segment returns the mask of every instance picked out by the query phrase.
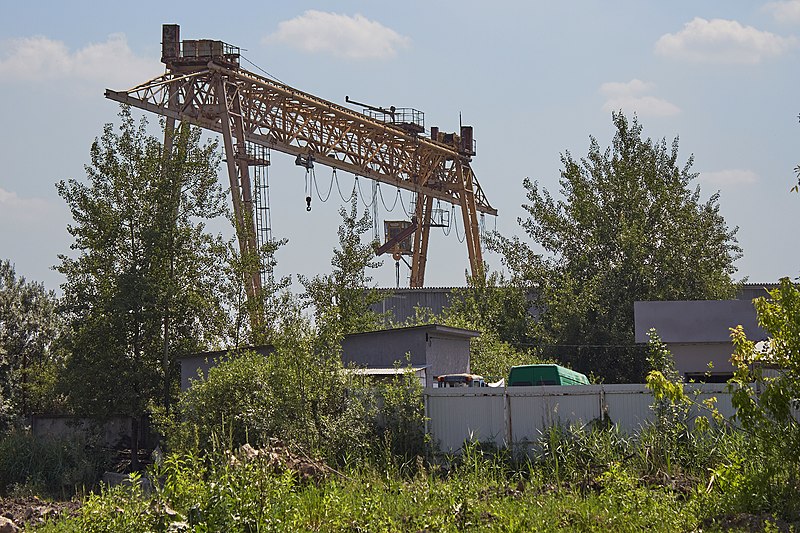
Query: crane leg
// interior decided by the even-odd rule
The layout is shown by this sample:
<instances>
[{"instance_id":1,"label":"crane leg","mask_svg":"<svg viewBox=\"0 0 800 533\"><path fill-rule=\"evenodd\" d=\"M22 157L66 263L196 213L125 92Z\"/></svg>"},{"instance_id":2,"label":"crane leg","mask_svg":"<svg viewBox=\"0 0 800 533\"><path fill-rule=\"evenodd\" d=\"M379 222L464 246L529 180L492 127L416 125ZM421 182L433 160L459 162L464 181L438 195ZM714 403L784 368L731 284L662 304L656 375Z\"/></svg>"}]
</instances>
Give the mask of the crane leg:
<instances>
[{"instance_id":1,"label":"crane leg","mask_svg":"<svg viewBox=\"0 0 800 533\"><path fill-rule=\"evenodd\" d=\"M458 165L458 170L459 180L462 185L462 189L459 193L460 204L465 232L465 241L468 251L471 269L471 276L476 277L481 276L484 268L480 243L480 235L471 169L462 165Z\"/></svg>"},{"instance_id":2,"label":"crane leg","mask_svg":"<svg viewBox=\"0 0 800 533\"><path fill-rule=\"evenodd\" d=\"M427 259L427 253L431 223L431 214L433 203L433 197L419 193L417 197L415 216L417 223L417 228L414 234L414 243L410 284L412 288L424 287L424 278Z\"/></svg>"},{"instance_id":3,"label":"crane leg","mask_svg":"<svg viewBox=\"0 0 800 533\"><path fill-rule=\"evenodd\" d=\"M243 263L247 271L243 272L252 332L254 342L263 341L264 331L264 307L262 301L259 251L256 242L256 232L249 172L244 153L237 153L237 147L241 151L245 148L244 134L240 113L235 113L238 109L238 95L233 95L233 105L236 109L230 109L226 91L225 80L220 77L217 81L217 96L227 165L236 225L237 238ZM234 145L234 132L236 136L237 146Z\"/></svg>"}]
</instances>

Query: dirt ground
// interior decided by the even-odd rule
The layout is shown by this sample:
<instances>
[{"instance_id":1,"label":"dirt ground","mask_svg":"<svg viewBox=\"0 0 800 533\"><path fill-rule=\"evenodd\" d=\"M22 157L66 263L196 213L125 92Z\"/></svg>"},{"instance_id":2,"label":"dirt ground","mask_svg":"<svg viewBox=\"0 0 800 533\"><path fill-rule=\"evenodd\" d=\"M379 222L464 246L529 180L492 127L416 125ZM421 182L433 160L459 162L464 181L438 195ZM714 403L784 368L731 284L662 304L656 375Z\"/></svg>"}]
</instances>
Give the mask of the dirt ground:
<instances>
[{"instance_id":1,"label":"dirt ground","mask_svg":"<svg viewBox=\"0 0 800 533\"><path fill-rule=\"evenodd\" d=\"M16 526L22 529L29 525L43 524L46 520L75 514L81 505L79 501L70 501L56 502L43 500L35 496L29 497L18 497L0 498L0 515L13 521Z\"/></svg>"}]
</instances>

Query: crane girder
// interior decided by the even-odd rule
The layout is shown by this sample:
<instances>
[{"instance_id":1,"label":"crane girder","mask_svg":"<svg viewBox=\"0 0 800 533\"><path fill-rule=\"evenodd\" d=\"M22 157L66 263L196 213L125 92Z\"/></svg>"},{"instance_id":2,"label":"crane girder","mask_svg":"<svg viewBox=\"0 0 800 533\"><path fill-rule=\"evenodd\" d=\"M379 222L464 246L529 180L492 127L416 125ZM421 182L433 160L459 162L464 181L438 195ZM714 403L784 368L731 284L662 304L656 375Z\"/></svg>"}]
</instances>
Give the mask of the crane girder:
<instances>
[{"instance_id":1,"label":"crane girder","mask_svg":"<svg viewBox=\"0 0 800 533\"><path fill-rule=\"evenodd\" d=\"M412 134L395 125L383 122L277 82L240 69L231 69L212 63L192 71L175 69L126 91L106 91L107 98L155 113L194 124L224 134L222 119L225 109L233 110L236 99L241 108L239 117L248 141L292 155L313 156L315 162L460 206L463 192L475 197L475 211L494 215L498 212L490 205L469 166L469 158L448 145ZM470 191L465 191L464 173L471 175L472 186ZM219 94L221 83L225 86L224 95Z\"/></svg>"}]
</instances>

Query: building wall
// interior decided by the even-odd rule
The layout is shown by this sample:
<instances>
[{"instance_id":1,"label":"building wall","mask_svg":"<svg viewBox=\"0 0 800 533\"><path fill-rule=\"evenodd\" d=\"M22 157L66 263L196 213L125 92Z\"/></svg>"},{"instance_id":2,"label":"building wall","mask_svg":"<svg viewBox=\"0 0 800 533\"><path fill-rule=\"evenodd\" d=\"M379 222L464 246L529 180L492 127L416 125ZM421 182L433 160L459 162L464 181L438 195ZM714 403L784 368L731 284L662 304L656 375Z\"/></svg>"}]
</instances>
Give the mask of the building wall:
<instances>
[{"instance_id":1,"label":"building wall","mask_svg":"<svg viewBox=\"0 0 800 533\"><path fill-rule=\"evenodd\" d=\"M428 355L429 374L429 386L432 386L432 380L436 376L447 374L470 373L470 348L469 339L447 337L431 334L429 338L427 351Z\"/></svg>"},{"instance_id":2,"label":"building wall","mask_svg":"<svg viewBox=\"0 0 800 533\"><path fill-rule=\"evenodd\" d=\"M733 346L730 340L730 328L741 325L749 338L756 341L766 339L766 332L758 325L755 309L750 299L738 300L702 301L654 301L634 303L635 327L635 339L637 343L646 343L649 339L647 333L651 328L655 328L662 340L670 350L674 357L677 370L683 375L710 372L716 374L732 373L734 369L730 362ZM712 369L707 365L712 362Z\"/></svg>"},{"instance_id":3,"label":"building wall","mask_svg":"<svg viewBox=\"0 0 800 533\"><path fill-rule=\"evenodd\" d=\"M103 419L96 419L67 415L36 415L30 418L31 431L34 436L41 438L72 439L97 439L101 445L113 448L127 448L131 447L132 419L126 416L113 416ZM139 447L144 448L153 448L159 443L159 435L153 430L147 417L142 417L139 421Z\"/></svg>"},{"instance_id":4,"label":"building wall","mask_svg":"<svg viewBox=\"0 0 800 533\"><path fill-rule=\"evenodd\" d=\"M750 300L729 300L707 301L650 301L634 303L635 327L635 341L641 343L646 343L648 339L647 333L650 328L655 328L663 341L667 343L689 343L730 342L730 328L741 324L749 337L761 340L767 336L757 323L755 309Z\"/></svg>"},{"instance_id":5,"label":"building wall","mask_svg":"<svg viewBox=\"0 0 800 533\"><path fill-rule=\"evenodd\" d=\"M202 375L203 378L207 377L209 369L223 361L226 358L222 356L212 357L205 355L197 355L195 356L189 356L181 358L181 390L185 390L189 388L193 380L197 379Z\"/></svg>"},{"instance_id":6,"label":"building wall","mask_svg":"<svg viewBox=\"0 0 800 533\"><path fill-rule=\"evenodd\" d=\"M416 315L415 307L430 309L433 314L440 315L445 308L449 307L452 296L452 288L442 287L443 288L395 289L380 289L388 295L382 301L370 306L373 311L381 314L388 313L387 326L393 323L402 324Z\"/></svg>"},{"instance_id":7,"label":"building wall","mask_svg":"<svg viewBox=\"0 0 800 533\"><path fill-rule=\"evenodd\" d=\"M181 357L180 361L181 367L181 390L187 390L191 385L191 381L197 379L201 376L204 378L208 376L209 369L230 358L230 351L222 350ZM273 348L270 346L259 346L261 347L249 348L249 350L266 355L272 354Z\"/></svg>"},{"instance_id":8,"label":"building wall","mask_svg":"<svg viewBox=\"0 0 800 533\"><path fill-rule=\"evenodd\" d=\"M754 298L761 297L767 297L768 295L767 291L772 290L778 287L778 284L774 283L748 283L741 286L736 297L736 299L752 301Z\"/></svg>"},{"instance_id":9,"label":"building wall","mask_svg":"<svg viewBox=\"0 0 800 533\"><path fill-rule=\"evenodd\" d=\"M683 374L701 374L705 373L716 374L727 374L732 373L734 369L730 362L730 358L733 351L733 346L731 342L721 343L693 343L689 344L679 343L670 343L668 346L675 360L676 368Z\"/></svg>"},{"instance_id":10,"label":"building wall","mask_svg":"<svg viewBox=\"0 0 800 533\"><path fill-rule=\"evenodd\" d=\"M432 386L435 377L442 374L455 373L464 373L469 371L470 341L478 333L434 325L430 325L349 335L342 342L342 359L345 364L352 363L360 366L389 368L397 364L402 366L407 364L427 366L427 386Z\"/></svg>"},{"instance_id":11,"label":"building wall","mask_svg":"<svg viewBox=\"0 0 800 533\"><path fill-rule=\"evenodd\" d=\"M415 316L415 307L424 307L430 309L435 315L440 315L444 309L450 306L452 299L452 291L459 287L428 287L424 288L395 288L378 289L388 296L383 300L371 306L372 310L378 313L384 313L388 312L393 323L400 324ZM741 285L735 297L736 300L742 300L751 301L753 298L767 296L767 290L773 289L778 285L774 283L749 283ZM539 314L534 307L529 310L535 316ZM533 295L529 295L529 300L533 303ZM386 326L392 325L387 319Z\"/></svg>"},{"instance_id":12,"label":"building wall","mask_svg":"<svg viewBox=\"0 0 800 533\"><path fill-rule=\"evenodd\" d=\"M346 336L342 343L342 359L344 364L353 363L357 365L390 368L397 362L402 366L409 362L413 365L426 365L427 350L425 333L415 328L388 330L351 335ZM410 356L410 361L406 359L406 354Z\"/></svg>"},{"instance_id":13,"label":"building wall","mask_svg":"<svg viewBox=\"0 0 800 533\"><path fill-rule=\"evenodd\" d=\"M432 386L434 378L439 375L449 373L465 373L469 371L470 339L478 335L478 332L436 325L426 325L347 335L342 341L342 362L346 365L351 364L367 368L392 368L396 365L403 366L410 364L414 366L424 368L428 386ZM228 357L228 353L220 350L181 358L181 388L185 391L198 376L198 372L207 377L209 369ZM255 348L266 355L272 351L270 346Z\"/></svg>"}]
</instances>

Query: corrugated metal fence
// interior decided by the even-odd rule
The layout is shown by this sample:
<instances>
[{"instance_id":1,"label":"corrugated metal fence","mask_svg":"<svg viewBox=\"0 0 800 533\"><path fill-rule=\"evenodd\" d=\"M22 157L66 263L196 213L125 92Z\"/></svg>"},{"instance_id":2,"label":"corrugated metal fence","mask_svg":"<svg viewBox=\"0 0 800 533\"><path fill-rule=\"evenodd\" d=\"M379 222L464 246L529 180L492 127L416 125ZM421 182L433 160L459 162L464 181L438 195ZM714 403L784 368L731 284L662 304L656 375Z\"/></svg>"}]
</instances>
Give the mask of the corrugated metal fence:
<instances>
[{"instance_id":1,"label":"corrugated metal fence","mask_svg":"<svg viewBox=\"0 0 800 533\"><path fill-rule=\"evenodd\" d=\"M652 394L644 384L616 384L612 385L516 387L504 388L427 388L424 393L427 421L427 431L443 451L456 451L468 440L494 443L499 447L537 440L543 431L555 424L585 424L605 417L625 432L637 432L645 423L654 419ZM698 404L709 397L717 397L716 408L725 417L733 416L734 410L725 384L685 384L685 390ZM694 407L692 415L700 414L702 408Z\"/></svg>"}]
</instances>

